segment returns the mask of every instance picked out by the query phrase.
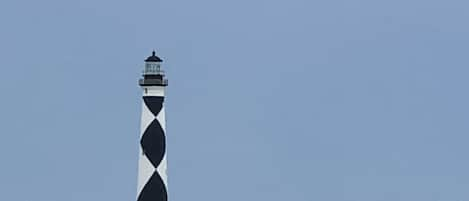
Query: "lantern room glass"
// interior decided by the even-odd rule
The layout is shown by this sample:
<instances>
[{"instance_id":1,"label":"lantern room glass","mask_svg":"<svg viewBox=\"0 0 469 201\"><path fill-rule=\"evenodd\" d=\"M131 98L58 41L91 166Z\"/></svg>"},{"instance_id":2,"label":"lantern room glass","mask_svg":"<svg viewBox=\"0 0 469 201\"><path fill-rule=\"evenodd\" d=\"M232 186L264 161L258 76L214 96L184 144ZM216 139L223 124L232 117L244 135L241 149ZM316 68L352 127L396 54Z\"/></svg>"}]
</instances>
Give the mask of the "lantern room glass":
<instances>
[{"instance_id":1,"label":"lantern room glass","mask_svg":"<svg viewBox=\"0 0 469 201\"><path fill-rule=\"evenodd\" d=\"M144 75L158 75L163 74L163 71L161 70L160 63L158 62L147 62L145 65Z\"/></svg>"}]
</instances>

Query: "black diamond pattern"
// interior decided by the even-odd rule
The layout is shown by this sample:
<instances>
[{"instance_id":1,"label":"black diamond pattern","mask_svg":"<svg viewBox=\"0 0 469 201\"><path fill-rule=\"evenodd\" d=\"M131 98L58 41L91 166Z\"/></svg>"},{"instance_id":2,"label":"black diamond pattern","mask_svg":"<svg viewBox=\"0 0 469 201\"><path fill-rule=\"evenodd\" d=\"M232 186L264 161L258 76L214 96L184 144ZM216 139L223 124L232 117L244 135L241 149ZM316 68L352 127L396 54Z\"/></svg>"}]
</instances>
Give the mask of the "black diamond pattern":
<instances>
[{"instance_id":1,"label":"black diamond pattern","mask_svg":"<svg viewBox=\"0 0 469 201\"><path fill-rule=\"evenodd\" d=\"M144 154L155 168L156 169L160 164L164 156L166 147L165 136L164 132L161 126L159 121L155 118L145 130L140 143ZM145 185L140 193L138 197L138 201L167 201L167 192L166 187L160 176L156 170L155 171L149 180ZM153 96L149 97L143 97L144 102L149 109L156 117L163 107L164 97L158 97Z\"/></svg>"}]
</instances>

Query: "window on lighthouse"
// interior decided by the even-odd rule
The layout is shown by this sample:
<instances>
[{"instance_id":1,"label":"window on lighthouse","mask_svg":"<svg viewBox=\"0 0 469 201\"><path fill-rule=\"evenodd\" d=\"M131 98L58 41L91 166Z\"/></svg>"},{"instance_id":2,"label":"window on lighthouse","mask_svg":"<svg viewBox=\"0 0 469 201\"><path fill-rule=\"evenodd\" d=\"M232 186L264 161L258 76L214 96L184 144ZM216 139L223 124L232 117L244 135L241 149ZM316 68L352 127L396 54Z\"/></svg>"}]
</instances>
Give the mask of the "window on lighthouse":
<instances>
[{"instance_id":1,"label":"window on lighthouse","mask_svg":"<svg viewBox=\"0 0 469 201\"><path fill-rule=\"evenodd\" d=\"M150 70L150 64L146 64L145 69L145 73L148 73Z\"/></svg>"},{"instance_id":2,"label":"window on lighthouse","mask_svg":"<svg viewBox=\"0 0 469 201\"><path fill-rule=\"evenodd\" d=\"M161 73L160 66L160 64L158 63L149 63L145 65L145 69L144 73L147 74L157 74Z\"/></svg>"},{"instance_id":3,"label":"window on lighthouse","mask_svg":"<svg viewBox=\"0 0 469 201\"><path fill-rule=\"evenodd\" d=\"M157 66L159 65L155 64L146 64L145 69L145 74L156 74L157 72Z\"/></svg>"}]
</instances>

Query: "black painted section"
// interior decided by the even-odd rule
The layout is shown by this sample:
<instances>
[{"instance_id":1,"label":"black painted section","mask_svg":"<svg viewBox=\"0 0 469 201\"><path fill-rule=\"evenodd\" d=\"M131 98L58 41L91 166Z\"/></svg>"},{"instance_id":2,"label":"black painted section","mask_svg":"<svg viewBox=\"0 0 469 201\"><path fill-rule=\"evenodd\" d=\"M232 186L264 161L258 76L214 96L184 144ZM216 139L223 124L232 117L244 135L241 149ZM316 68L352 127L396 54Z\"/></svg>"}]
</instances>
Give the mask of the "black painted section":
<instances>
[{"instance_id":1,"label":"black painted section","mask_svg":"<svg viewBox=\"0 0 469 201\"><path fill-rule=\"evenodd\" d=\"M145 80L146 79L152 79L163 80L164 78L162 74L158 74L154 75L152 74L148 74L150 75L145 75L143 76Z\"/></svg>"},{"instance_id":2,"label":"black painted section","mask_svg":"<svg viewBox=\"0 0 469 201\"><path fill-rule=\"evenodd\" d=\"M163 130L157 120L154 120L147 128L142 137L141 142L140 142L143 149L143 152L147 157L150 161L154 167L159 167L158 166L163 158L165 151L165 138Z\"/></svg>"},{"instance_id":3,"label":"black painted section","mask_svg":"<svg viewBox=\"0 0 469 201\"><path fill-rule=\"evenodd\" d=\"M143 79L139 79L139 85L142 86L167 86L168 84L168 80L163 77L165 76L161 75L144 75L144 77Z\"/></svg>"},{"instance_id":4,"label":"black painted section","mask_svg":"<svg viewBox=\"0 0 469 201\"><path fill-rule=\"evenodd\" d=\"M159 166L164 156L166 147L165 134L160 124L156 118L155 118L145 130L143 134L142 138L140 142L143 152L148 159L155 168ZM140 193L138 197L138 201L167 201L167 192L166 187L157 171L155 171ZM149 96L147 97L143 97L144 103L156 117L163 107L164 97Z\"/></svg>"},{"instance_id":5,"label":"black painted section","mask_svg":"<svg viewBox=\"0 0 469 201\"><path fill-rule=\"evenodd\" d=\"M149 62L162 62L162 58L161 60L158 56L157 57L155 51L153 51L151 56L150 56L144 61Z\"/></svg>"},{"instance_id":6,"label":"black painted section","mask_svg":"<svg viewBox=\"0 0 469 201\"><path fill-rule=\"evenodd\" d=\"M159 173L155 172L147 183L138 197L138 201L167 201L167 191L165 186L161 178L158 174Z\"/></svg>"},{"instance_id":7,"label":"black painted section","mask_svg":"<svg viewBox=\"0 0 469 201\"><path fill-rule=\"evenodd\" d=\"M158 114L161 110L163 105L164 99L164 97L158 96L146 96L144 97L143 98L144 102L149 109L153 114L155 116L159 115Z\"/></svg>"}]
</instances>

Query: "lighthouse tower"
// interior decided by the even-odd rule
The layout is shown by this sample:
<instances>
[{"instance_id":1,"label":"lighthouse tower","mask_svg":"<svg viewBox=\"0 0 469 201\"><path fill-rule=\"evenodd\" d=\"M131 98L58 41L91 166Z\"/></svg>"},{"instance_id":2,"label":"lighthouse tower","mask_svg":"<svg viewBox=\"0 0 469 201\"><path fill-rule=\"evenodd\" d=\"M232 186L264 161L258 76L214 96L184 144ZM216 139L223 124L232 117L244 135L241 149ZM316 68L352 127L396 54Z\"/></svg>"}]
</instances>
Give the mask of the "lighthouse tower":
<instances>
[{"instance_id":1,"label":"lighthouse tower","mask_svg":"<svg viewBox=\"0 0 469 201\"><path fill-rule=\"evenodd\" d=\"M164 73L161 69L162 60L153 51L151 56L146 59L143 74L143 78L139 80L139 84L143 90L143 98L141 122L140 149L138 176L138 192L137 201L167 201L167 175L166 171L167 167L166 157L165 116L164 102L165 94L165 88L167 85L167 80Z\"/></svg>"}]
</instances>

